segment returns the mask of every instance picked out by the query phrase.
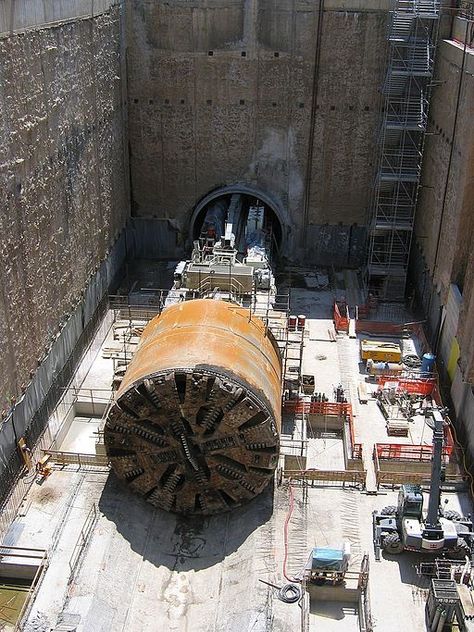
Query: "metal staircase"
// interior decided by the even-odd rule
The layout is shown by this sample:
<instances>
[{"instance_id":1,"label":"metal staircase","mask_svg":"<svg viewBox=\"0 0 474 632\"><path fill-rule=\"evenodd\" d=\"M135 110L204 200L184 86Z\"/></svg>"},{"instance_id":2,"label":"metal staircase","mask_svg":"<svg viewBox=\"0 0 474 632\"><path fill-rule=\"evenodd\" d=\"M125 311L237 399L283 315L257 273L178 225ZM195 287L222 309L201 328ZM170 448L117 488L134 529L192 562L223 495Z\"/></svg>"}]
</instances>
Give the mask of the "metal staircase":
<instances>
[{"instance_id":1,"label":"metal staircase","mask_svg":"<svg viewBox=\"0 0 474 632\"><path fill-rule=\"evenodd\" d=\"M404 299L405 289L418 189L420 180L424 135L426 129L435 49L438 35L440 11L440 0L395 0L388 31L389 53L387 71L382 89L384 97L383 118L381 126L379 144L380 152L374 189L369 230L369 246L367 276L369 289L378 295L381 300L399 301Z\"/></svg>"}]
</instances>

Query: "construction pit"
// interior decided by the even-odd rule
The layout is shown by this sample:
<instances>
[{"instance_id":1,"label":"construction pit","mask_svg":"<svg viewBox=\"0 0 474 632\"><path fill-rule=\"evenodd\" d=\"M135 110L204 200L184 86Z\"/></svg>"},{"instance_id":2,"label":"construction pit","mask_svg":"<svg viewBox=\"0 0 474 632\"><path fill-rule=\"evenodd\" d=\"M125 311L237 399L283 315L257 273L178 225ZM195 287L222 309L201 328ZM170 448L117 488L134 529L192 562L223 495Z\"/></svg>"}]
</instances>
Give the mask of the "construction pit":
<instances>
[{"instance_id":1,"label":"construction pit","mask_svg":"<svg viewBox=\"0 0 474 632\"><path fill-rule=\"evenodd\" d=\"M367 331L357 332L357 323L348 323L347 331L334 329L334 307L338 292L333 284L316 287L292 287L292 278L305 278L305 271L281 276L277 290L287 297L284 309L269 308L265 291L257 292L253 306L248 307L248 318L261 318L281 350L283 382L279 460L267 486L242 505L214 515L184 514L175 507L170 512L149 502L110 471L103 431L145 326L163 308L144 291L144 302L136 301L138 284L133 284L133 304L129 294L109 298L110 308L76 375L82 378L67 390L34 459L44 459L41 472L29 471L11 500L3 522L3 546L46 551L47 560L16 624L0 618L6 629L80 631L112 630L275 631L425 630L425 607L431 583L442 572L432 565L428 574L419 574L426 555L408 551L374 560L372 514L383 506L396 505L399 484L406 482L420 483L426 491L430 480L432 431L422 414L413 414L407 422L408 429L404 437L387 434L387 420L376 397L382 383L368 376L360 358L360 340L367 338ZM448 428L445 439L446 478L442 498L448 508L467 516L472 510L467 478L452 433ZM350 546L350 560L342 581L312 581L308 560L315 547L341 548L342 543ZM393 327L414 319L404 314L401 321L389 323L392 336L370 336L407 345L421 356L425 349L417 329L393 337ZM296 602L286 603L280 589L289 583L299 587ZM304 328L288 326L290 313L305 315ZM302 375L315 376L302 386ZM346 282L346 296L354 288ZM311 286L315 277L307 274Z\"/></svg>"}]
</instances>

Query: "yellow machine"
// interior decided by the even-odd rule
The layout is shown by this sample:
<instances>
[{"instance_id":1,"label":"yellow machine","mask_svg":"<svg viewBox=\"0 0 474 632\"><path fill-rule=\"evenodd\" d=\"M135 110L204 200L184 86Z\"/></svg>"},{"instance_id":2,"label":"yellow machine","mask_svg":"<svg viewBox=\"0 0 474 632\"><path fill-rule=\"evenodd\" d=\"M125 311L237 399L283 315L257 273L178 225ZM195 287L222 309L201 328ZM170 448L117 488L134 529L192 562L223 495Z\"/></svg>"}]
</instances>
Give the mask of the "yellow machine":
<instances>
[{"instance_id":1,"label":"yellow machine","mask_svg":"<svg viewBox=\"0 0 474 632\"><path fill-rule=\"evenodd\" d=\"M31 450L28 446L24 437L20 437L17 444L19 449L25 465L29 471L33 467Z\"/></svg>"},{"instance_id":2,"label":"yellow machine","mask_svg":"<svg viewBox=\"0 0 474 632\"><path fill-rule=\"evenodd\" d=\"M383 341L361 340L360 351L361 359L366 360L370 359L376 362L387 362L400 363L402 354L399 344Z\"/></svg>"},{"instance_id":3,"label":"yellow machine","mask_svg":"<svg viewBox=\"0 0 474 632\"><path fill-rule=\"evenodd\" d=\"M51 456L50 454L46 454L36 463L36 467L37 477L36 482L40 484L52 473L52 465L50 464Z\"/></svg>"}]
</instances>

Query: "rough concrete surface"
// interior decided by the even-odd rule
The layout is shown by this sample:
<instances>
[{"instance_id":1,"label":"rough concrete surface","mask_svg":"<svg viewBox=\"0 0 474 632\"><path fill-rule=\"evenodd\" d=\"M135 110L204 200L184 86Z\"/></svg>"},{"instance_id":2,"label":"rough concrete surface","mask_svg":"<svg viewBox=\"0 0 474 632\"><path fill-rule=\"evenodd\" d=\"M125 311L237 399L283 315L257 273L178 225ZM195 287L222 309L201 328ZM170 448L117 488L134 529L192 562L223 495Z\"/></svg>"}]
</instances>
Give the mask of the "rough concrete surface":
<instances>
[{"instance_id":1,"label":"rough concrete surface","mask_svg":"<svg viewBox=\"0 0 474 632\"><path fill-rule=\"evenodd\" d=\"M317 238L323 225L341 223L348 227L355 223L364 224L375 166L372 162L379 118L379 89L385 65L385 44L386 7L368 2L331 3L319 14L319 2L302 1L242 0L207 2L196 0L190 3L131 1L128 12L128 45L129 125L134 214L175 218L182 233L186 234L191 214L199 199L217 187L241 182L272 195L288 215L286 231L290 231L286 256L295 259L308 223ZM322 230L318 253L308 246L307 254L318 264L340 254L339 265L357 262L365 249L364 238L357 243L357 256L351 258L350 238L342 240L335 249ZM310 165L308 140L312 133L313 155ZM321 36L318 42L318 20L321 19ZM305 214L305 197L309 203Z\"/></svg>"},{"instance_id":2,"label":"rough concrete surface","mask_svg":"<svg viewBox=\"0 0 474 632\"><path fill-rule=\"evenodd\" d=\"M120 71L120 16L117 6L97 17L13 35L0 40L0 188L2 195L0 262L0 345L5 350L6 366L0 375L1 408L5 407L9 396L17 395L57 329L59 322L78 301L89 277L104 258L124 224L127 212L123 155L123 130Z\"/></svg>"},{"instance_id":3,"label":"rough concrete surface","mask_svg":"<svg viewBox=\"0 0 474 632\"><path fill-rule=\"evenodd\" d=\"M468 47L464 56L463 45L450 41L443 41L439 48L436 81L439 82L434 90L430 115L430 124L424 157L422 183L416 226L416 236L425 268L419 267L418 275L414 275L420 297L425 309L439 296L442 304L446 305L450 284L456 284L463 296L457 336L461 349L460 364L466 381L471 381L474 375L474 347L472 339L474 287L472 242L474 193L474 130L472 125L474 90L474 49Z\"/></svg>"}]
</instances>

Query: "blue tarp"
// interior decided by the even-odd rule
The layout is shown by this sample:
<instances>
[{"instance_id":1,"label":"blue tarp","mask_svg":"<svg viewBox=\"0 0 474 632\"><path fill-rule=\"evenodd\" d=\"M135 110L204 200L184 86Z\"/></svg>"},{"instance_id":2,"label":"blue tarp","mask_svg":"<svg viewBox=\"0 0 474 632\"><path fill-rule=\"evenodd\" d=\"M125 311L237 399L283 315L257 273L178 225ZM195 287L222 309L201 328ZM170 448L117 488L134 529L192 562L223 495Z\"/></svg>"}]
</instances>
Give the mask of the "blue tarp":
<instances>
[{"instance_id":1,"label":"blue tarp","mask_svg":"<svg viewBox=\"0 0 474 632\"><path fill-rule=\"evenodd\" d=\"M342 569L344 557L344 554L342 550L331 549L327 548L314 548L312 554L312 570L320 569L337 571Z\"/></svg>"}]
</instances>

